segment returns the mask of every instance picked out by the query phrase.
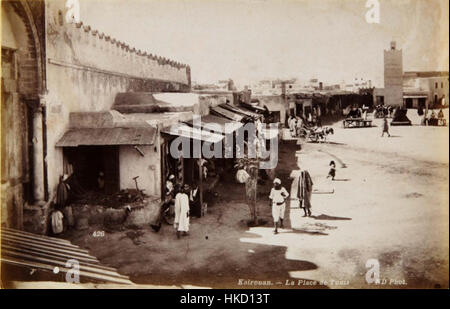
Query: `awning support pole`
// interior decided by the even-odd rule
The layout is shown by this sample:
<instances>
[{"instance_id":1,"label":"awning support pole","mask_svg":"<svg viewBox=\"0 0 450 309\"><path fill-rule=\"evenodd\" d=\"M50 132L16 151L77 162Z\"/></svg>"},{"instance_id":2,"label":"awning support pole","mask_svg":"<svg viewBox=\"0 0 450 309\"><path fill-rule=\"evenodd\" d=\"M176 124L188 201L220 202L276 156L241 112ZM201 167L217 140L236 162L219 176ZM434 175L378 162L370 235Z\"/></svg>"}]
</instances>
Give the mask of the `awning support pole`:
<instances>
[{"instance_id":1,"label":"awning support pole","mask_svg":"<svg viewBox=\"0 0 450 309\"><path fill-rule=\"evenodd\" d=\"M201 155L199 159L198 158L199 174L199 196L201 211L203 208L203 173L202 160Z\"/></svg>"}]
</instances>

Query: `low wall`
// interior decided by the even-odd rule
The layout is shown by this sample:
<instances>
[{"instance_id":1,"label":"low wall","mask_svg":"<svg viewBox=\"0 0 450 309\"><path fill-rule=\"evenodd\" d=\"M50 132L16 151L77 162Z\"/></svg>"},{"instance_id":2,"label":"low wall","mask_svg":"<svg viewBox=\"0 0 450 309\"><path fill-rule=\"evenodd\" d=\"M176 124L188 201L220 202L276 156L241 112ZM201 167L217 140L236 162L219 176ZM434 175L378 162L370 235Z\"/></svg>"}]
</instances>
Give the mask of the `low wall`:
<instances>
[{"instance_id":1,"label":"low wall","mask_svg":"<svg viewBox=\"0 0 450 309\"><path fill-rule=\"evenodd\" d=\"M143 156L132 146L121 146L119 149L120 173L120 189L135 189L135 183L133 178L139 175L138 182L139 189L143 189L145 194L155 196L160 196L161 192L161 179L160 148L156 144L151 146L137 146L143 152L144 156Z\"/></svg>"}]
</instances>

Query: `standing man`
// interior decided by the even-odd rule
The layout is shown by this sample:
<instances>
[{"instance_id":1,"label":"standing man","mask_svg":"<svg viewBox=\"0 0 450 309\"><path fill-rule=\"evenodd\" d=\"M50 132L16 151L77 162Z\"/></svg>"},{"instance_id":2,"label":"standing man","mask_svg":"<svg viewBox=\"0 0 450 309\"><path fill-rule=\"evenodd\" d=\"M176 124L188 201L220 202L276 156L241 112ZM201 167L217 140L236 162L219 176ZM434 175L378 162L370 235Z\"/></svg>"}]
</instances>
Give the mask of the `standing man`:
<instances>
[{"instance_id":1,"label":"standing man","mask_svg":"<svg viewBox=\"0 0 450 309\"><path fill-rule=\"evenodd\" d=\"M190 191L189 197L190 207L190 212L192 215L200 218L201 216L201 207L202 209L200 202L200 194L198 186L197 182L196 184L195 182L191 190Z\"/></svg>"},{"instance_id":2,"label":"standing man","mask_svg":"<svg viewBox=\"0 0 450 309\"><path fill-rule=\"evenodd\" d=\"M303 127L303 119L301 117L297 117L296 132L298 133L295 135L300 136L301 136L301 134Z\"/></svg>"},{"instance_id":3,"label":"standing man","mask_svg":"<svg viewBox=\"0 0 450 309\"><path fill-rule=\"evenodd\" d=\"M309 172L305 170L301 170L299 178L297 195L299 199L301 209L302 207L304 211L304 213L303 217L310 216L311 216L311 196L313 188L313 183L311 178Z\"/></svg>"},{"instance_id":4,"label":"standing man","mask_svg":"<svg viewBox=\"0 0 450 309\"><path fill-rule=\"evenodd\" d=\"M278 221L280 221L280 228L283 228L283 222L285 210L285 201L289 194L285 188L281 186L281 181L278 177L273 180L274 186L271 190L269 198L270 199L270 203L272 207L272 214L274 221L274 226L275 228L274 233L277 234L278 232Z\"/></svg>"},{"instance_id":5,"label":"standing man","mask_svg":"<svg viewBox=\"0 0 450 309\"><path fill-rule=\"evenodd\" d=\"M289 117L288 123L291 135L291 137L295 137L296 133L295 135L296 118L291 115Z\"/></svg>"},{"instance_id":6,"label":"standing man","mask_svg":"<svg viewBox=\"0 0 450 309\"><path fill-rule=\"evenodd\" d=\"M166 182L166 197L173 198L175 177L172 173L168 178Z\"/></svg>"},{"instance_id":7,"label":"standing man","mask_svg":"<svg viewBox=\"0 0 450 309\"><path fill-rule=\"evenodd\" d=\"M189 199L188 195L190 190L189 185L185 184L182 190L176 195L175 200L175 221L174 226L177 231L177 238L180 238L181 235L185 236L188 235L189 227Z\"/></svg>"},{"instance_id":8,"label":"standing man","mask_svg":"<svg viewBox=\"0 0 450 309\"><path fill-rule=\"evenodd\" d=\"M384 116L383 121L383 129L381 137L383 137L385 132L386 134L387 132L389 138L390 136L389 131L389 127L388 122L386 116Z\"/></svg>"}]
</instances>

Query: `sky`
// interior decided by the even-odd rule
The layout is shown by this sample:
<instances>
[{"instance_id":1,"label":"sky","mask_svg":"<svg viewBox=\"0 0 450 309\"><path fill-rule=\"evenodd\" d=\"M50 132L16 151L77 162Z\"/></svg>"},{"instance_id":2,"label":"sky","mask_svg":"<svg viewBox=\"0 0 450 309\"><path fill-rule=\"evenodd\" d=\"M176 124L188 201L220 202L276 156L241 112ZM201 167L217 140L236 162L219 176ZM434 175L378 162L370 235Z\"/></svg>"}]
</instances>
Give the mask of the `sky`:
<instances>
[{"instance_id":1,"label":"sky","mask_svg":"<svg viewBox=\"0 0 450 309\"><path fill-rule=\"evenodd\" d=\"M403 50L403 71L424 70L435 70L448 71L449 61L449 0L380 0L380 23L368 23L365 17L367 0L126 0L80 0L80 16L83 23L139 49L190 65L193 82L208 83L231 78L238 84L249 84L261 79L294 78L305 80L316 78L327 83L353 82L354 78L371 80L374 86L383 86L383 50L388 49L391 40L396 40L398 48Z\"/></svg>"}]
</instances>

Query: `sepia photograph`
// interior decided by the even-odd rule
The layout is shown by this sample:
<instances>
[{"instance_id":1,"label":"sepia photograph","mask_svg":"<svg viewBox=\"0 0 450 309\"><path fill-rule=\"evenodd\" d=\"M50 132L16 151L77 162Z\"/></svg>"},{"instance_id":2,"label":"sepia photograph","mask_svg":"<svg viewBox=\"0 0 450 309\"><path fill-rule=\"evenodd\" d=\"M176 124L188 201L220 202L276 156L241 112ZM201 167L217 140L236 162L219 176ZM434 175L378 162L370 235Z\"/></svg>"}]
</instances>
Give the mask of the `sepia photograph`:
<instances>
[{"instance_id":1,"label":"sepia photograph","mask_svg":"<svg viewBox=\"0 0 450 309\"><path fill-rule=\"evenodd\" d=\"M270 304L272 291L299 289L449 289L449 0L1 0L1 172L0 289L155 289L188 290L173 300L179 304ZM220 295L204 296L197 289L239 290Z\"/></svg>"}]
</instances>

